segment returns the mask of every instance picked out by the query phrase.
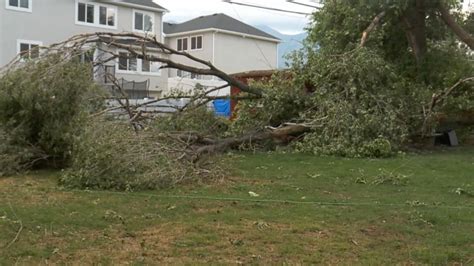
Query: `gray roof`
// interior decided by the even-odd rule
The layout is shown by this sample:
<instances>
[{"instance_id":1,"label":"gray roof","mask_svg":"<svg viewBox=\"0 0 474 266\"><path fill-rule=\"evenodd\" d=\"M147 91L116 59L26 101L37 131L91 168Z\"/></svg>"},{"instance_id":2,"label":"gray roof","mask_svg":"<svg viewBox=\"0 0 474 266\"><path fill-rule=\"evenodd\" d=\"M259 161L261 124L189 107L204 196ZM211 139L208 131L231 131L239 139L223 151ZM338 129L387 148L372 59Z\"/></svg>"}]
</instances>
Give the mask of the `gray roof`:
<instances>
[{"instance_id":1,"label":"gray roof","mask_svg":"<svg viewBox=\"0 0 474 266\"><path fill-rule=\"evenodd\" d=\"M254 27L244 23L225 14L220 13L206 16L202 16L179 24L168 23L164 23L163 30L165 34L173 34L213 28L230 31L251 35L279 40L279 38L262 31Z\"/></svg>"},{"instance_id":2,"label":"gray roof","mask_svg":"<svg viewBox=\"0 0 474 266\"><path fill-rule=\"evenodd\" d=\"M166 10L165 8L159 5L151 0L100 0L103 2L114 2L117 4L123 3L124 4L130 4L142 6L147 8L151 8L158 9Z\"/></svg>"}]
</instances>

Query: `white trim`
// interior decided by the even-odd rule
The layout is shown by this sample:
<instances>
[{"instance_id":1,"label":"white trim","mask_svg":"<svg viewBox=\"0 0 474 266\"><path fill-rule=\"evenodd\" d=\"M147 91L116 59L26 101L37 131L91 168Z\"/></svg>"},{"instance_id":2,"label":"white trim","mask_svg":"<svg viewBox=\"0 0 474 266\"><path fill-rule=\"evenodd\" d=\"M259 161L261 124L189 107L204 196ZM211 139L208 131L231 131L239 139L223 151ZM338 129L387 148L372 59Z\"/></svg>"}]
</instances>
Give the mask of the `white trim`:
<instances>
[{"instance_id":1,"label":"white trim","mask_svg":"<svg viewBox=\"0 0 474 266\"><path fill-rule=\"evenodd\" d=\"M43 44L43 42L39 41L29 40L21 39L17 39L17 54L21 53L20 52L20 44L30 44L42 46Z\"/></svg>"},{"instance_id":2,"label":"white trim","mask_svg":"<svg viewBox=\"0 0 474 266\"><path fill-rule=\"evenodd\" d=\"M27 44L31 46L32 45L38 45L39 47L43 46L43 43L44 42L31 40L17 39L17 55L20 55L21 51L21 44ZM24 59L20 60L23 61L23 60Z\"/></svg>"},{"instance_id":3,"label":"white trim","mask_svg":"<svg viewBox=\"0 0 474 266\"><path fill-rule=\"evenodd\" d=\"M5 7L10 10L23 12L32 13L33 6L32 5L32 0L27 0L29 1L28 4L29 7L27 8L18 7L10 6L9 4L9 0L5 0ZM20 4L20 0L18 0L18 4Z\"/></svg>"},{"instance_id":4,"label":"white trim","mask_svg":"<svg viewBox=\"0 0 474 266\"><path fill-rule=\"evenodd\" d=\"M212 39L213 37L212 47L213 45L212 50L212 64L215 65L215 37L217 36L215 36L217 32L215 31L214 30L213 35Z\"/></svg>"},{"instance_id":5,"label":"white trim","mask_svg":"<svg viewBox=\"0 0 474 266\"><path fill-rule=\"evenodd\" d=\"M270 38L255 35L232 31L225 30L214 28L206 28L208 29L203 29L191 31L175 33L171 34L166 34L166 37L177 37L185 35L189 35L207 32L212 31L224 33L232 35L234 35L246 38L250 38L267 41L279 43L281 43L281 40Z\"/></svg>"},{"instance_id":6,"label":"white trim","mask_svg":"<svg viewBox=\"0 0 474 266\"><path fill-rule=\"evenodd\" d=\"M130 7L133 8L140 10L150 11L155 12L169 12L169 10L165 9L151 7L135 4L131 3L119 2L115 0L102 0L102 2L109 3L117 5Z\"/></svg>"},{"instance_id":7,"label":"white trim","mask_svg":"<svg viewBox=\"0 0 474 266\"><path fill-rule=\"evenodd\" d=\"M141 10L133 9L132 16L132 31L135 32L145 34L151 34L155 36L156 35L155 30L155 22L156 20L155 15L154 13ZM135 29L135 17L136 13L141 13L144 15L147 15L151 17L152 21L152 29L149 31L143 30L139 30ZM145 26L145 16L143 18L143 29Z\"/></svg>"},{"instance_id":8,"label":"white trim","mask_svg":"<svg viewBox=\"0 0 474 266\"><path fill-rule=\"evenodd\" d=\"M118 10L117 6L95 2L91 2L90 0L75 0L75 23L76 25L92 27L108 29L114 29L114 30L118 29ZM86 5L86 15L87 13L87 5L93 5L94 7L94 22L92 23L85 22L79 21L78 7L79 3L87 4ZM100 24L100 7L105 7L108 9L114 9L115 15L115 17L114 26L112 26L104 25Z\"/></svg>"},{"instance_id":9,"label":"white trim","mask_svg":"<svg viewBox=\"0 0 474 266\"><path fill-rule=\"evenodd\" d=\"M176 40L176 50L180 52L181 51L190 51L190 37L188 36L184 37L178 38ZM179 50L178 44L178 40L185 40L183 39L187 39L187 49L183 49ZM184 43L182 41L182 49Z\"/></svg>"},{"instance_id":10,"label":"white trim","mask_svg":"<svg viewBox=\"0 0 474 266\"><path fill-rule=\"evenodd\" d=\"M165 43L165 34L163 32L164 26L164 22L163 17L160 18L161 22L161 41L164 45Z\"/></svg>"},{"instance_id":11,"label":"white trim","mask_svg":"<svg viewBox=\"0 0 474 266\"><path fill-rule=\"evenodd\" d=\"M276 69L279 69L279 62L280 64L279 60L280 62L279 52L278 45L280 44L277 44L276 51Z\"/></svg>"},{"instance_id":12,"label":"white trim","mask_svg":"<svg viewBox=\"0 0 474 266\"><path fill-rule=\"evenodd\" d=\"M190 36L189 39L189 51L199 51L203 50L204 44L204 35L193 35L195 36ZM201 37L201 48L192 49L192 38L196 38L200 37ZM197 39L196 40L196 48L197 46Z\"/></svg>"}]
</instances>

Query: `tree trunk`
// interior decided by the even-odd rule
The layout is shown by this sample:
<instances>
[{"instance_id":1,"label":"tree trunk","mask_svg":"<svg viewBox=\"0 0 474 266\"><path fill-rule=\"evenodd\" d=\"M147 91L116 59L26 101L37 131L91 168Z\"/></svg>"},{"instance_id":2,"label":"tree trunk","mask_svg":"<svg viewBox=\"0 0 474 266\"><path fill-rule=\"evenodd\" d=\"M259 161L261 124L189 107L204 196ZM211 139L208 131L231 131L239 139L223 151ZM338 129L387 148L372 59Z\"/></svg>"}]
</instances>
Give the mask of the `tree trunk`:
<instances>
[{"instance_id":1,"label":"tree trunk","mask_svg":"<svg viewBox=\"0 0 474 266\"><path fill-rule=\"evenodd\" d=\"M459 38L462 41L471 49L474 50L474 37L471 35L466 31L458 24L456 22L452 16L451 15L448 8L444 5L441 2L438 8L440 12L442 20L446 23L446 24Z\"/></svg>"},{"instance_id":2,"label":"tree trunk","mask_svg":"<svg viewBox=\"0 0 474 266\"><path fill-rule=\"evenodd\" d=\"M266 131L262 132L256 132L244 135L244 136L213 141L208 143L207 145L196 147L192 153L192 161L195 162L199 161L204 155L208 154L221 153L233 148L237 148L240 144L241 145L245 143L259 142L272 139L278 142L285 141L289 141L294 138L300 136L305 133L310 131L310 127L306 125L302 124L296 124L288 123L276 128L268 127Z\"/></svg>"},{"instance_id":3,"label":"tree trunk","mask_svg":"<svg viewBox=\"0 0 474 266\"><path fill-rule=\"evenodd\" d=\"M402 22L405 27L405 32L409 43L412 49L417 65L421 65L424 59L427 50L426 29L426 24L425 20L426 14L425 0L416 0L412 6L408 7L404 14L403 14L401 18Z\"/></svg>"}]
</instances>

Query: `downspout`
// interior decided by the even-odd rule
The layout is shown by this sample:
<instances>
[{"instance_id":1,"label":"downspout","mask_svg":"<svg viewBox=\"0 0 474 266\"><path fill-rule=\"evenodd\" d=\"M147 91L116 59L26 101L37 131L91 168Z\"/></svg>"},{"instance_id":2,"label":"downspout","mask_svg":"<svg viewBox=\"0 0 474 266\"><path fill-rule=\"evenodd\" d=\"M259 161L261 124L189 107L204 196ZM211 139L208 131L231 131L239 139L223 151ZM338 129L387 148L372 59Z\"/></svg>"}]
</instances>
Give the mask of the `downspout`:
<instances>
[{"instance_id":1,"label":"downspout","mask_svg":"<svg viewBox=\"0 0 474 266\"><path fill-rule=\"evenodd\" d=\"M215 48L216 50L215 43L215 36L217 31L214 31L212 37L212 63L215 67ZM216 77L212 77L213 80L216 80Z\"/></svg>"},{"instance_id":2,"label":"downspout","mask_svg":"<svg viewBox=\"0 0 474 266\"><path fill-rule=\"evenodd\" d=\"M276 48L276 69L279 69L279 51L278 47L280 44L281 43L277 43Z\"/></svg>"},{"instance_id":3,"label":"downspout","mask_svg":"<svg viewBox=\"0 0 474 266\"><path fill-rule=\"evenodd\" d=\"M213 32L213 36L212 51L212 63L214 66L215 62L215 39L216 31Z\"/></svg>"}]
</instances>

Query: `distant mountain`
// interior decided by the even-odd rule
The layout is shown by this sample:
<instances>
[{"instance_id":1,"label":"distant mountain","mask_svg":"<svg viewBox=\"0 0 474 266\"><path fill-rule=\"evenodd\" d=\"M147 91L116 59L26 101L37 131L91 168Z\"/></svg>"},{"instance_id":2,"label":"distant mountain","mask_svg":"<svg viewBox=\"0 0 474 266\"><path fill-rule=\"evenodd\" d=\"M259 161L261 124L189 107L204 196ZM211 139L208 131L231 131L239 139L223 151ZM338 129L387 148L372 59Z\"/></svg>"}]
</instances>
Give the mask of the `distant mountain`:
<instances>
[{"instance_id":1,"label":"distant mountain","mask_svg":"<svg viewBox=\"0 0 474 266\"><path fill-rule=\"evenodd\" d=\"M303 47L302 42L307 36L306 32L294 35L287 35L283 34L272 28L265 25L257 25L255 27L261 30L278 38L282 41L279 45L278 49L279 57L279 68L287 68L288 61L284 56L288 54Z\"/></svg>"}]
</instances>

